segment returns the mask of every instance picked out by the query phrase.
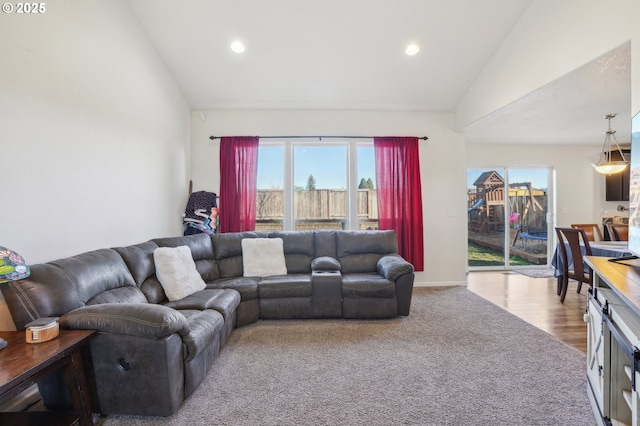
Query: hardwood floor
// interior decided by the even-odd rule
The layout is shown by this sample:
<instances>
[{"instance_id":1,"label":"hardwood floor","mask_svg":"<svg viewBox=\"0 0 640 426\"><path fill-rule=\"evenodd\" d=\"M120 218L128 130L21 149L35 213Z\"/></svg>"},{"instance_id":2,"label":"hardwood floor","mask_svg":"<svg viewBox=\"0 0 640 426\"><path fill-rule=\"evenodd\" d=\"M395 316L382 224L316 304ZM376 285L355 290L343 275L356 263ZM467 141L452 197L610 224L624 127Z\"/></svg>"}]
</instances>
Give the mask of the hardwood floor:
<instances>
[{"instance_id":1,"label":"hardwood floor","mask_svg":"<svg viewBox=\"0 0 640 426\"><path fill-rule=\"evenodd\" d=\"M587 285L583 285L581 293L576 293L577 285L576 281L570 281L565 303L560 303L559 298L556 293L556 278L531 278L515 272L505 271L478 272L474 271L469 273L467 277L467 285L469 290L492 302L537 327L551 334L560 340L586 353L586 345L587 327L583 319L587 303Z\"/></svg>"}]
</instances>

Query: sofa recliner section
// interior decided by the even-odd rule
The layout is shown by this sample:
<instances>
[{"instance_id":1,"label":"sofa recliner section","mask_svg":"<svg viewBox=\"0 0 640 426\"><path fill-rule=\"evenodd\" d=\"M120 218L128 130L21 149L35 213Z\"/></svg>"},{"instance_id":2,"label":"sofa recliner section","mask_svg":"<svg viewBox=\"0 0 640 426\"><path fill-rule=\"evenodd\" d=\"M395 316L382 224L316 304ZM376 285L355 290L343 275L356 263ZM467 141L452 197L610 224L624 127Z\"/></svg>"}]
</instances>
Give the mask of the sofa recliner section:
<instances>
[{"instance_id":1,"label":"sofa recliner section","mask_svg":"<svg viewBox=\"0 0 640 426\"><path fill-rule=\"evenodd\" d=\"M252 232L160 238L129 246L97 250L31 267L31 276L27 279L0 286L17 328L22 330L27 323L41 317L59 316L61 328L98 330L89 345L90 355L86 360L94 412L105 413L167 416L175 412L185 398L193 393L209 371L234 328L254 323L260 319L327 318L381 319L409 314L414 276L413 266L398 255L396 237L393 231L282 231L278 232ZM169 301L155 272L154 252L158 247L189 246L197 270L206 284L206 288L175 301ZM282 238L287 274L267 277L243 277L242 240L246 238ZM70 406L61 377L55 375L39 384L45 406L53 409Z\"/></svg>"}]
</instances>

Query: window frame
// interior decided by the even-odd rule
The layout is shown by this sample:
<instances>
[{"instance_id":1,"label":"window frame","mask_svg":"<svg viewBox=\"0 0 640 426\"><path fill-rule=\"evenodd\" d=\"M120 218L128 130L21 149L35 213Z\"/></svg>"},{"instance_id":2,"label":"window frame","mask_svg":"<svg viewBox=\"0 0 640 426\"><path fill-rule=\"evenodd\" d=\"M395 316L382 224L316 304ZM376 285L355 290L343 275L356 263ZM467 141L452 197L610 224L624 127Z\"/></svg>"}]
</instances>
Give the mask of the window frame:
<instances>
[{"instance_id":1,"label":"window frame","mask_svg":"<svg viewBox=\"0 0 640 426\"><path fill-rule=\"evenodd\" d=\"M338 139L331 141L303 140L275 140L260 141L259 148L266 147L282 147L283 155L283 194L284 206L283 231L294 231L296 226L294 199L294 148L302 146L317 147L339 146L346 147L347 204L347 215L345 229L350 230L359 230L357 193L359 183L358 176L358 148L365 147L373 148L373 140L367 141L344 139ZM370 177L375 181L375 176Z\"/></svg>"}]
</instances>

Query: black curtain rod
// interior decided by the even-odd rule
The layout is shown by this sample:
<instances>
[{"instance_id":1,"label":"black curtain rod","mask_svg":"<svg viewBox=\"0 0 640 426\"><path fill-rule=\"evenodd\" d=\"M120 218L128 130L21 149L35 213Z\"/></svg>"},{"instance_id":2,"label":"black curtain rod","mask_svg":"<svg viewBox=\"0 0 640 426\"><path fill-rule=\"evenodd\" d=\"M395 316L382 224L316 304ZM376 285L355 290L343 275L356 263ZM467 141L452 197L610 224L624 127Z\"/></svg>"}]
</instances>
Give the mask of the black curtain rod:
<instances>
[{"instance_id":1,"label":"black curtain rod","mask_svg":"<svg viewBox=\"0 0 640 426\"><path fill-rule=\"evenodd\" d=\"M263 136L259 139L291 139L296 138L313 139L317 138L321 141L323 138L328 139L332 138L343 139L374 139L374 136ZM223 137L217 136L210 136L211 140L220 139ZM418 137L418 139L423 140L428 140L427 135L422 137Z\"/></svg>"}]
</instances>

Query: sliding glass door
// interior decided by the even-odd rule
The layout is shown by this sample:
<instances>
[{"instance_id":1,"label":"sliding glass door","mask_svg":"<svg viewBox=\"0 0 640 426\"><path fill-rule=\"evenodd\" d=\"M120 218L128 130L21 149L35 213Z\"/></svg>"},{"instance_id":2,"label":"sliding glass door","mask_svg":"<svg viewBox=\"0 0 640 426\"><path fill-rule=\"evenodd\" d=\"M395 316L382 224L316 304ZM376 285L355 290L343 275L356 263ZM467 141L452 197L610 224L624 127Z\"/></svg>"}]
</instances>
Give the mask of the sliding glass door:
<instances>
[{"instance_id":1,"label":"sliding glass door","mask_svg":"<svg viewBox=\"0 0 640 426\"><path fill-rule=\"evenodd\" d=\"M507 168L468 168L467 174L468 238L468 269L513 269L546 266L548 262L548 238L551 234L552 227L548 220L551 180L550 168Z\"/></svg>"}]
</instances>

